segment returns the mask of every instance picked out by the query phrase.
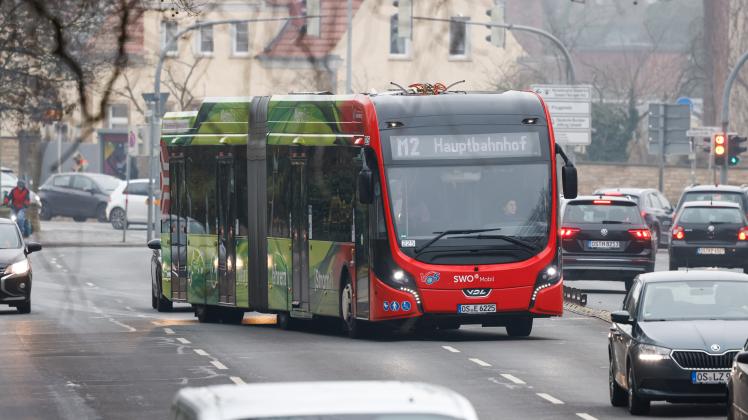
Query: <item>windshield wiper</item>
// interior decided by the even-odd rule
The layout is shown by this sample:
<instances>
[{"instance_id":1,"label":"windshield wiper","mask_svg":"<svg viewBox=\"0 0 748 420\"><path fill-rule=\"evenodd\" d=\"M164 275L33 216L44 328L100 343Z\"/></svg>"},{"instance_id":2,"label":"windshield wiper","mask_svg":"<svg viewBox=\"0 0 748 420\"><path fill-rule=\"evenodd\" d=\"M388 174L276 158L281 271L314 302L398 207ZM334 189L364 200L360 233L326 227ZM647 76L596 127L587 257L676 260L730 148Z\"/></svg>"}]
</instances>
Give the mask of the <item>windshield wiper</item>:
<instances>
[{"instance_id":1,"label":"windshield wiper","mask_svg":"<svg viewBox=\"0 0 748 420\"><path fill-rule=\"evenodd\" d=\"M415 255L419 255L421 253L427 248L442 238L448 235L461 234L471 234L484 232L497 231L502 229L500 228L489 228L485 229L466 229L446 230L442 232L432 232L438 234L433 238L431 239L419 248L414 249Z\"/></svg>"},{"instance_id":2,"label":"windshield wiper","mask_svg":"<svg viewBox=\"0 0 748 420\"><path fill-rule=\"evenodd\" d=\"M532 243L512 236L502 235L476 235L474 236L465 236L465 238L486 239L499 239L514 244L531 251L536 252L540 250L538 246Z\"/></svg>"}]
</instances>

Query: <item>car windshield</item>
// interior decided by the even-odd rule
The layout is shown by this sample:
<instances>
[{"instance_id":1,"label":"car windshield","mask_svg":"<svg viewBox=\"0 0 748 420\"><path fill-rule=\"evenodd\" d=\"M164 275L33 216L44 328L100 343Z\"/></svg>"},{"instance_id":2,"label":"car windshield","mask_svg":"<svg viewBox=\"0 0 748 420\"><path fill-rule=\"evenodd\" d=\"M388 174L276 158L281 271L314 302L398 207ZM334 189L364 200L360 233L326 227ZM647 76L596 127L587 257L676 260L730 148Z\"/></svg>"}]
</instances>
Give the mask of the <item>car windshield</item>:
<instances>
[{"instance_id":1,"label":"car windshield","mask_svg":"<svg viewBox=\"0 0 748 420\"><path fill-rule=\"evenodd\" d=\"M434 414L406 413L388 413L386 414L341 414L319 415L280 416L278 417L254 417L245 420L458 420L454 417Z\"/></svg>"},{"instance_id":2,"label":"car windshield","mask_svg":"<svg viewBox=\"0 0 748 420\"><path fill-rule=\"evenodd\" d=\"M743 194L739 192L710 191L704 191L702 192L689 192L684 195L682 202L701 201L724 201L733 202L742 205Z\"/></svg>"},{"instance_id":3,"label":"car windshield","mask_svg":"<svg viewBox=\"0 0 748 420\"><path fill-rule=\"evenodd\" d=\"M398 240L431 240L436 233L451 230L495 229L502 235L518 237L539 245L547 239L550 219L549 167L548 163L528 164L449 165L422 167L391 167L388 172L392 213Z\"/></svg>"},{"instance_id":4,"label":"car windshield","mask_svg":"<svg viewBox=\"0 0 748 420\"><path fill-rule=\"evenodd\" d=\"M116 189L123 181L117 178L111 176L101 175L91 176L104 192L110 193Z\"/></svg>"},{"instance_id":5,"label":"car windshield","mask_svg":"<svg viewBox=\"0 0 748 420\"><path fill-rule=\"evenodd\" d=\"M743 216L741 212L738 208L696 207L689 207L684 209L678 219L678 223L693 223L697 224L702 223L704 224L717 222L739 224L743 223Z\"/></svg>"},{"instance_id":6,"label":"car windshield","mask_svg":"<svg viewBox=\"0 0 748 420\"><path fill-rule=\"evenodd\" d=\"M630 224L634 223L639 224L644 224L638 211L636 206L632 205L617 204L608 200L596 200L606 204L596 204L593 202L571 202L567 204L563 218L563 223L603 223L608 222Z\"/></svg>"},{"instance_id":7,"label":"car windshield","mask_svg":"<svg viewBox=\"0 0 748 420\"><path fill-rule=\"evenodd\" d=\"M717 319L722 320L748 319L748 282L730 281L683 281L659 282L647 284L643 291L642 308L642 320L647 321L705 320Z\"/></svg>"},{"instance_id":8,"label":"car windshield","mask_svg":"<svg viewBox=\"0 0 748 420\"><path fill-rule=\"evenodd\" d=\"M0 225L0 249L16 249L22 246L21 240L19 236L15 224L4 223Z\"/></svg>"}]
</instances>

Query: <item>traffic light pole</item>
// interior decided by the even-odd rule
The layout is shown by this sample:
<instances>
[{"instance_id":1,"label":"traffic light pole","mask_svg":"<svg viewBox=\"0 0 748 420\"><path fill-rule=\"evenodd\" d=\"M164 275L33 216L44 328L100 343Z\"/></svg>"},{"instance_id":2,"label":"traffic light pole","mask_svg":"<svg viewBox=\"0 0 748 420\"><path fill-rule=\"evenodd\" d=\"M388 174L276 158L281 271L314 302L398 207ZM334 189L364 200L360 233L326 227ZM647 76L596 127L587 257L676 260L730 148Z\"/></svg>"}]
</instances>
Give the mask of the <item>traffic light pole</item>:
<instances>
[{"instance_id":1,"label":"traffic light pole","mask_svg":"<svg viewBox=\"0 0 748 420\"><path fill-rule=\"evenodd\" d=\"M722 97L721 119L722 127L722 132L727 136L729 124L729 99L732 87L737 77L740 70L748 59L748 51L745 51L738 60L735 66L731 71L725 84ZM726 184L727 182L727 164L725 164L722 169L721 176L721 183Z\"/></svg>"}]
</instances>

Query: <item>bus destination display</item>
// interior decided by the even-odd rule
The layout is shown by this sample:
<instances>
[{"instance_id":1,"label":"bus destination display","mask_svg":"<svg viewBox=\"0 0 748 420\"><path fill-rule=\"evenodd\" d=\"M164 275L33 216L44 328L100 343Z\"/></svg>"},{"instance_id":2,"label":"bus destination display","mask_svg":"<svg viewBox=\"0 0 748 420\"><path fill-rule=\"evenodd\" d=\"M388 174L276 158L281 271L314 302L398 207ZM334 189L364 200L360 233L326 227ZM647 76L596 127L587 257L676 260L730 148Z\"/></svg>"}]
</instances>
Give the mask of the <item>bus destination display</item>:
<instances>
[{"instance_id":1,"label":"bus destination display","mask_svg":"<svg viewBox=\"0 0 748 420\"><path fill-rule=\"evenodd\" d=\"M490 158L531 157L541 156L540 140L538 134L533 132L517 132L513 133L488 133L461 135L418 135L390 136L390 146L393 160L414 160Z\"/></svg>"}]
</instances>

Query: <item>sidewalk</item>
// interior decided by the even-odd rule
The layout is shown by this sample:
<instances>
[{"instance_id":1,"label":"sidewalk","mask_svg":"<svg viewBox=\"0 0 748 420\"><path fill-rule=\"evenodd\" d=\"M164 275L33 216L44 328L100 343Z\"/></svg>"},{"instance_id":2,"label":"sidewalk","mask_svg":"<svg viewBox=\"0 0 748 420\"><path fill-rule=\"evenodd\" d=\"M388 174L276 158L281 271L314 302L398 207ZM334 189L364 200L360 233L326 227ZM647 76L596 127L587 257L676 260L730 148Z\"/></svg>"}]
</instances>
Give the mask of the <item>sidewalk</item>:
<instances>
[{"instance_id":1,"label":"sidewalk","mask_svg":"<svg viewBox=\"0 0 748 420\"><path fill-rule=\"evenodd\" d=\"M41 221L41 231L33 233L30 240L39 242L45 247L146 247L146 240L147 234L145 226L139 225L132 226L126 233L126 241L122 242L123 231L114 229L109 223L100 223L95 221L75 222L70 219L56 218L50 221Z\"/></svg>"}]
</instances>

